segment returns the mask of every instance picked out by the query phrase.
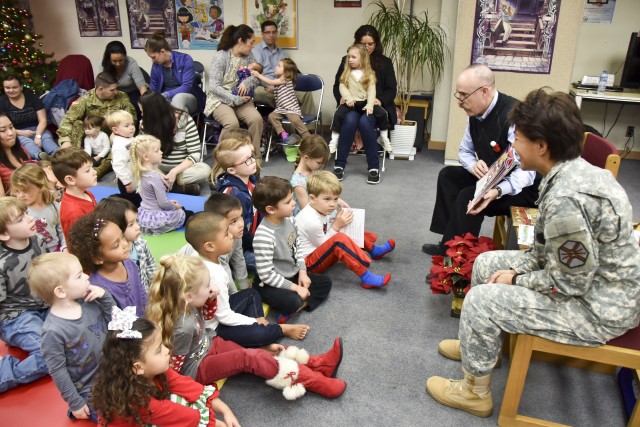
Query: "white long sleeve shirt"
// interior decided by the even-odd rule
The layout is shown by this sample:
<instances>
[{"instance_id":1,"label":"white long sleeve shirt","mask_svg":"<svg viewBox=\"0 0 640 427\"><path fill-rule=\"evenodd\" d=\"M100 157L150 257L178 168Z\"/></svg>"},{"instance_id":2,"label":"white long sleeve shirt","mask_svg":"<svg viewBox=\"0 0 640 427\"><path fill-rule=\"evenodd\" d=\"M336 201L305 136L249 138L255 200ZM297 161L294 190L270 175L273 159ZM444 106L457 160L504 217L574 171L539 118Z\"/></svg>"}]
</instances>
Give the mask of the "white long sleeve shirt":
<instances>
[{"instance_id":1,"label":"white long sleeve shirt","mask_svg":"<svg viewBox=\"0 0 640 427\"><path fill-rule=\"evenodd\" d=\"M229 277L223 267L206 259L202 259L210 274L210 286L219 288L219 294L217 298L217 309L213 318L204 322L207 329L215 330L219 324L223 324L227 326L233 326L250 325L256 323L256 319L235 312L231 309L229 301L229 291L228 287L230 282Z\"/></svg>"},{"instance_id":2,"label":"white long sleeve shirt","mask_svg":"<svg viewBox=\"0 0 640 427\"><path fill-rule=\"evenodd\" d=\"M319 213L309 203L296 215L296 225L298 229L300 244L298 249L300 254L305 258L321 245L337 233L333 228L327 225L328 221L328 217Z\"/></svg>"}]
</instances>

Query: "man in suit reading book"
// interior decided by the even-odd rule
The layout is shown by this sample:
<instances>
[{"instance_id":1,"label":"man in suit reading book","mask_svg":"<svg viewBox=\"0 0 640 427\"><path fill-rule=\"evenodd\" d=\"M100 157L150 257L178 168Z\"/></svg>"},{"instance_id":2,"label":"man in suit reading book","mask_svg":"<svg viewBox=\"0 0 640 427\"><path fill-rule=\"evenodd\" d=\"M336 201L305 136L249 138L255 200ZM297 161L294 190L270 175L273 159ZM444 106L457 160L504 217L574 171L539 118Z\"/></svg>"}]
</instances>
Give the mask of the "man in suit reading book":
<instances>
[{"instance_id":1,"label":"man in suit reading book","mask_svg":"<svg viewBox=\"0 0 640 427\"><path fill-rule=\"evenodd\" d=\"M432 217L430 231L444 236L438 243L428 243L422 246L422 251L430 255L444 255L446 248L444 243L456 236L469 232L478 236L484 216L508 215L510 206L534 207L538 195L537 188L539 181L535 172L523 171L518 164L502 181L484 195L484 200L467 213L470 201L474 199L477 181L488 172L490 167L509 147L514 140L514 127L509 124L507 118L509 111L518 100L497 91L493 72L483 64L474 64L462 71L456 81L456 91L454 95L459 105L468 115L467 127L459 148L459 161L462 166L447 166L441 170L438 177L436 201Z\"/></svg>"}]
</instances>

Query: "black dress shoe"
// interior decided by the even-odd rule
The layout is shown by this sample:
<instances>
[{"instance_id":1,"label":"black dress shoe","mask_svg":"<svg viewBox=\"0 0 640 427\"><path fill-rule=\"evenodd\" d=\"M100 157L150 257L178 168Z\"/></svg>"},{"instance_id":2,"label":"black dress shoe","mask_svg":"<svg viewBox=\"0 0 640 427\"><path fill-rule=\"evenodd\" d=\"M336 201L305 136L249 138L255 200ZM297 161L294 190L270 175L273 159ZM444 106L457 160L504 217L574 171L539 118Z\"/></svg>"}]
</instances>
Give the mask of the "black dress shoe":
<instances>
[{"instance_id":1,"label":"black dress shoe","mask_svg":"<svg viewBox=\"0 0 640 427\"><path fill-rule=\"evenodd\" d=\"M431 244L427 243L422 246L422 251L427 254L432 256L437 255L444 255L446 251L445 251L443 247L440 243L436 244Z\"/></svg>"}]
</instances>

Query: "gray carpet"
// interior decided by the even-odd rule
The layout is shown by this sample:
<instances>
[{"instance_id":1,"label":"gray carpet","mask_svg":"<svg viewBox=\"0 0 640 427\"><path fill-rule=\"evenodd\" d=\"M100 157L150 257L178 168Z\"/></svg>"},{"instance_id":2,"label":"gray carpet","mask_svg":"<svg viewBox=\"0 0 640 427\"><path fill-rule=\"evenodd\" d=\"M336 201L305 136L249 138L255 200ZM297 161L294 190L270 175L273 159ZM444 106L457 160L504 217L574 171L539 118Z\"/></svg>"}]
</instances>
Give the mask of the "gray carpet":
<instances>
[{"instance_id":1,"label":"gray carpet","mask_svg":"<svg viewBox=\"0 0 640 427\"><path fill-rule=\"evenodd\" d=\"M495 410L492 418L482 419L439 405L424 392L426 377L437 375L460 378L460 364L439 356L435 347L441 339L457 336L458 320L449 316L451 295L432 295L424 280L431 260L419 250L424 242L435 241L440 237L428 231L435 196L437 175L443 164L443 152L423 150L414 161L387 160L387 172L383 174L381 185L366 185L366 163L364 157L350 156L345 174L343 198L354 207L366 208L366 229L379 233L381 239L395 238L397 243L395 252L372 265L372 271L381 274L388 271L393 274L391 283L383 290L364 290L358 284L358 278L341 264L328 272L333 281L333 289L327 301L314 312L301 314L297 320L311 325L310 332L302 343L286 340L284 344L300 344L312 353L325 352L337 335L344 339L345 355L337 376L349 383L345 394L337 400L327 400L311 393L294 402L286 401L279 392L265 385L263 380L247 375L231 378L222 389L221 398L233 409L244 426L363 426L367 425L432 426L496 426L509 365L508 359L494 374L492 385ZM533 361L521 405L521 413L576 426L625 426L619 390L614 377ZM639 182L640 169L637 161L623 161L619 179L629 192L637 213L640 208L640 188L630 184ZM263 167L262 176L273 175L289 178L293 168L280 154ZM483 234L491 235L494 220L488 219L483 226Z\"/></svg>"},{"instance_id":2,"label":"gray carpet","mask_svg":"<svg viewBox=\"0 0 640 427\"><path fill-rule=\"evenodd\" d=\"M295 402L286 401L280 392L264 384L264 380L247 374L230 378L221 391L221 397L234 411L243 426L440 426L496 426L510 361L504 359L502 367L494 371L492 385L494 412L493 417L482 419L439 405L426 394L423 384L430 375L461 378L460 364L446 359L437 353L437 344L441 339L457 337L458 320L450 317L451 295L432 295L424 281L431 260L419 250L424 242L436 242L440 236L428 232L435 197L437 176L443 165L443 152L424 150L413 161L389 160L380 185L367 185L365 157L351 156L345 174L343 198L352 206L366 209L366 228L380 235L379 242L393 237L397 243L396 251L371 266L375 273L391 272L394 276L385 290L365 290L359 286L357 277L342 265L334 266L328 273L333 280L333 289L327 301L312 313L303 312L296 321L310 324L311 330L303 342L284 340L284 344L300 345L312 353L325 352L337 336L343 337L345 354L337 376L349 383L345 394L336 400L329 400L310 393ZM530 368L520 410L523 414L580 427L625 426L623 408L616 379L610 376L533 361ZM628 192L636 213L635 219L640 221L640 162L625 160L621 166L619 180ZM279 154L263 167L262 174L289 178L294 167ZM482 234L492 236L493 218L483 224Z\"/></svg>"}]
</instances>

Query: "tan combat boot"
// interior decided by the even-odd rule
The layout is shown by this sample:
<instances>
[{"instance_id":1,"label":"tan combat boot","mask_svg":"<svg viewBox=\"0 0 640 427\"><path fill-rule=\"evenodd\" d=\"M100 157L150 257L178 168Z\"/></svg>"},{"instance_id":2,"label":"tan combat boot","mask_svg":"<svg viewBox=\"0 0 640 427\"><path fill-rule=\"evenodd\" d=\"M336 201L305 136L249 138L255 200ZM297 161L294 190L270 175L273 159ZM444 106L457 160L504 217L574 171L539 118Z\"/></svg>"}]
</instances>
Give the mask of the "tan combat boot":
<instances>
[{"instance_id":1,"label":"tan combat boot","mask_svg":"<svg viewBox=\"0 0 640 427\"><path fill-rule=\"evenodd\" d=\"M439 377L431 377L427 380L426 387L427 393L437 401L446 406L462 410L478 417L487 417L491 416L493 409L493 404L491 394L489 387L491 374L480 377L476 377L464 371L464 379L460 380L452 380Z\"/></svg>"},{"instance_id":2,"label":"tan combat boot","mask_svg":"<svg viewBox=\"0 0 640 427\"><path fill-rule=\"evenodd\" d=\"M445 357L452 360L457 361L461 361L460 341L456 339L445 339L440 342L438 346L438 352Z\"/></svg>"}]
</instances>

